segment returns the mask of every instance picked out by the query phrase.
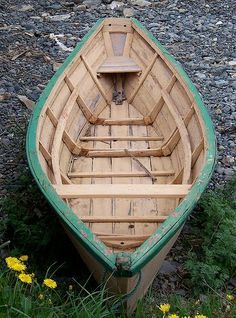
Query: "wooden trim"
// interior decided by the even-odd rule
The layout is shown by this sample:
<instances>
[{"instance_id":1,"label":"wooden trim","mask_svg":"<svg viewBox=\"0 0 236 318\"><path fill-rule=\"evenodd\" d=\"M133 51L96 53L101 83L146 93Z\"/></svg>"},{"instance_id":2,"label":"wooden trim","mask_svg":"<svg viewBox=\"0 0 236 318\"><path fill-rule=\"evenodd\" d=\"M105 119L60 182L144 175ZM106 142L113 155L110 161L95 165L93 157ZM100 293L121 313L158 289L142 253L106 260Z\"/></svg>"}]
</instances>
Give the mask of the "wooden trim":
<instances>
[{"instance_id":1,"label":"wooden trim","mask_svg":"<svg viewBox=\"0 0 236 318\"><path fill-rule=\"evenodd\" d=\"M113 149L107 148L101 149L96 150L95 148L91 149L88 149L84 148L84 151L86 151L86 156L89 157L130 157L128 156L143 157L156 156L158 157L163 155L161 148L151 149L137 149L139 150L130 149L128 150L129 154L127 153L127 149Z\"/></svg>"},{"instance_id":2,"label":"wooden trim","mask_svg":"<svg viewBox=\"0 0 236 318\"><path fill-rule=\"evenodd\" d=\"M68 175L69 178L98 178L117 177L148 177L146 172L141 172L101 172L95 172L91 171L93 172L69 172ZM176 173L172 170L166 170L160 171L150 171L150 173L154 176L170 176L175 174Z\"/></svg>"},{"instance_id":3,"label":"wooden trim","mask_svg":"<svg viewBox=\"0 0 236 318\"><path fill-rule=\"evenodd\" d=\"M146 78L150 72L150 71L152 68L157 58L158 54L155 52L153 56L152 60L145 70L140 78L140 80L137 87L135 89L128 101L128 103L132 103L132 102L134 99L139 90Z\"/></svg>"},{"instance_id":4,"label":"wooden trim","mask_svg":"<svg viewBox=\"0 0 236 318\"><path fill-rule=\"evenodd\" d=\"M132 242L126 243L128 242L122 242L125 244L115 243L117 242L112 242L105 240L103 240L104 244L105 244L109 247L116 248L116 249L125 250L138 247L143 243L143 240L135 241L137 242Z\"/></svg>"},{"instance_id":5,"label":"wooden trim","mask_svg":"<svg viewBox=\"0 0 236 318\"><path fill-rule=\"evenodd\" d=\"M98 239L104 240L119 241L123 241L123 240L127 241L131 241L133 240L137 241L138 240L145 240L151 236L149 235L115 235L109 234L111 235L106 234L104 235L97 233L99 234L95 234L100 238Z\"/></svg>"},{"instance_id":6,"label":"wooden trim","mask_svg":"<svg viewBox=\"0 0 236 318\"><path fill-rule=\"evenodd\" d=\"M164 138L160 136L82 136L84 137L79 137L79 140L82 141L162 141Z\"/></svg>"},{"instance_id":7,"label":"wooden trim","mask_svg":"<svg viewBox=\"0 0 236 318\"><path fill-rule=\"evenodd\" d=\"M81 184L77 185L54 185L54 189L56 190L57 194L63 198L127 198L182 198L186 196L191 187L188 185L156 185L145 184L145 187L141 184L111 184L107 185L97 184Z\"/></svg>"},{"instance_id":8,"label":"wooden trim","mask_svg":"<svg viewBox=\"0 0 236 318\"><path fill-rule=\"evenodd\" d=\"M97 78L97 77L87 62L85 57L82 55L81 54L81 58L87 70L91 76L96 85L102 96L106 102L108 104L109 104L109 100L107 99L106 94L103 89L100 83Z\"/></svg>"},{"instance_id":9,"label":"wooden trim","mask_svg":"<svg viewBox=\"0 0 236 318\"><path fill-rule=\"evenodd\" d=\"M170 112L175 119L178 128L182 141L184 152L184 160L183 167L184 165L183 179L183 183L189 183L191 171L191 150L190 141L187 129L181 117L171 96L169 96L163 89L162 91L162 95L170 111Z\"/></svg>"},{"instance_id":10,"label":"wooden trim","mask_svg":"<svg viewBox=\"0 0 236 318\"><path fill-rule=\"evenodd\" d=\"M83 216L79 218L84 222L93 223L160 223L165 221L168 217L169 216L162 215L158 215L154 217L144 216L133 216L121 217L117 216L109 217L100 216L94 215L96 216L91 215L93 216Z\"/></svg>"},{"instance_id":11,"label":"wooden trim","mask_svg":"<svg viewBox=\"0 0 236 318\"><path fill-rule=\"evenodd\" d=\"M149 124L152 124L155 120L157 116L162 108L164 104L164 100L162 96L161 96L157 103L156 104L152 109L147 116L148 119L149 117Z\"/></svg>"},{"instance_id":12,"label":"wooden trim","mask_svg":"<svg viewBox=\"0 0 236 318\"><path fill-rule=\"evenodd\" d=\"M177 80L176 76L174 75L173 75L170 81L166 87L166 89L165 87L166 92L170 93L170 92L172 89Z\"/></svg>"}]
</instances>

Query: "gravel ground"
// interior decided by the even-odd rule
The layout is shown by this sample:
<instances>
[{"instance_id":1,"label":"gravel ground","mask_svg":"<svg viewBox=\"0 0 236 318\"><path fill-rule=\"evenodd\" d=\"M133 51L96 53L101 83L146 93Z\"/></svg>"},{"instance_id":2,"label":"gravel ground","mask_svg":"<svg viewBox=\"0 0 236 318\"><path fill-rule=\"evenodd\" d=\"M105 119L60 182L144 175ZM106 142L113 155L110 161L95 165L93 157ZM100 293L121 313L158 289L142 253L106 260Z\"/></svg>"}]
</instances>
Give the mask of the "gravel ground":
<instances>
[{"instance_id":1,"label":"gravel ground","mask_svg":"<svg viewBox=\"0 0 236 318\"><path fill-rule=\"evenodd\" d=\"M16 0L1 0L0 7L0 32L1 36L0 75L0 173L1 195L5 195L9 190L17 188L18 177L21 171L27 164L22 153L25 135L25 130L31 111L21 103L17 95L23 95L31 100L36 101L58 65L65 59L76 44L95 22L99 18L109 16L133 16L140 20L182 64L190 77L199 90L208 109L215 126L218 145L218 152L217 165L210 187L222 186L233 174L236 170L236 130L235 126L236 116L236 75L235 24L236 20L234 0L184 0L180 1L176 0L152 1L136 0L117 2L94 0L55 1L51 0L23 1L19 4ZM178 274L179 263L174 262L171 255L169 259L165 265L163 274Z\"/></svg>"}]
</instances>

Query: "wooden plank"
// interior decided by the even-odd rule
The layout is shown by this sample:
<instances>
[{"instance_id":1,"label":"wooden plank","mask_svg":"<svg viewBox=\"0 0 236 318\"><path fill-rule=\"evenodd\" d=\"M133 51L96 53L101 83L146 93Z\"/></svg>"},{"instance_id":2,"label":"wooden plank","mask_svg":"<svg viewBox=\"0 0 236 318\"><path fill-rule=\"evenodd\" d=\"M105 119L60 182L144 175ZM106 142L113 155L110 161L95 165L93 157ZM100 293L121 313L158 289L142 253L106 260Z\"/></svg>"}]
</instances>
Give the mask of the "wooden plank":
<instances>
[{"instance_id":1,"label":"wooden plank","mask_svg":"<svg viewBox=\"0 0 236 318\"><path fill-rule=\"evenodd\" d=\"M142 71L142 70L136 63L133 59L123 56L111 56L113 57L108 57L100 66L97 70L97 73L123 73L138 73Z\"/></svg>"},{"instance_id":2,"label":"wooden plank","mask_svg":"<svg viewBox=\"0 0 236 318\"><path fill-rule=\"evenodd\" d=\"M93 149L95 150L90 150L86 151L86 149L84 149L86 152L86 156L89 157L127 157L131 156L140 157L159 156L161 156L164 154L163 153L160 147L156 149L140 149L136 150L132 149L128 149L128 151L130 154L127 153L127 149L116 149L111 150L109 149L99 150Z\"/></svg>"},{"instance_id":3,"label":"wooden plank","mask_svg":"<svg viewBox=\"0 0 236 318\"><path fill-rule=\"evenodd\" d=\"M135 89L128 102L131 103L134 99L143 83L151 70L156 60L158 55L156 54L158 53L154 53L154 55L151 62L150 63L143 73L141 77L138 85Z\"/></svg>"},{"instance_id":4,"label":"wooden plank","mask_svg":"<svg viewBox=\"0 0 236 318\"><path fill-rule=\"evenodd\" d=\"M109 104L109 100L107 98L106 94L103 89L94 72L91 68L86 61L86 58L85 57L81 55L81 58L84 63L85 66L91 76L99 91L106 102L108 104Z\"/></svg>"},{"instance_id":5,"label":"wooden plank","mask_svg":"<svg viewBox=\"0 0 236 318\"><path fill-rule=\"evenodd\" d=\"M112 184L108 185L96 184L86 185L88 184L78 185L54 185L54 188L60 197L65 198L127 198L152 198L182 198L186 196L191 187L185 184L181 185L161 185L145 184L145 186L142 184Z\"/></svg>"},{"instance_id":6,"label":"wooden plank","mask_svg":"<svg viewBox=\"0 0 236 318\"><path fill-rule=\"evenodd\" d=\"M98 239L105 240L120 241L124 240L126 241L130 241L135 240L135 241L139 240L143 240L143 241L147 239L151 235L120 235L102 234L96 233L96 235L100 238ZM93 233L95 234L94 231Z\"/></svg>"},{"instance_id":7,"label":"wooden plank","mask_svg":"<svg viewBox=\"0 0 236 318\"><path fill-rule=\"evenodd\" d=\"M115 140L122 141L162 141L164 138L160 136L84 136L79 138L81 142L82 141L117 141Z\"/></svg>"},{"instance_id":8,"label":"wooden plank","mask_svg":"<svg viewBox=\"0 0 236 318\"><path fill-rule=\"evenodd\" d=\"M129 57L130 56L129 54L132 43L133 35L132 33L127 33L126 40L123 52L123 56Z\"/></svg>"},{"instance_id":9,"label":"wooden plank","mask_svg":"<svg viewBox=\"0 0 236 318\"><path fill-rule=\"evenodd\" d=\"M122 217L116 216L110 217L99 215L100 216L96 215L97 216L85 216L81 217L82 222L101 223L148 223L158 223L163 222L169 217L167 216L158 215L153 217L147 216L130 216Z\"/></svg>"},{"instance_id":10,"label":"wooden plank","mask_svg":"<svg viewBox=\"0 0 236 318\"><path fill-rule=\"evenodd\" d=\"M117 177L147 177L147 174L144 172L138 172L134 171L130 172L106 172L99 171L95 172L72 172L68 173L68 177L71 178L98 178ZM150 173L154 176L170 176L175 174L176 173L172 170L162 170L158 171L150 171Z\"/></svg>"},{"instance_id":11,"label":"wooden plank","mask_svg":"<svg viewBox=\"0 0 236 318\"><path fill-rule=\"evenodd\" d=\"M195 149L192 154L192 164L191 162L192 167L193 167L197 160L201 152L204 148L204 139L202 139L199 144Z\"/></svg>"}]
</instances>

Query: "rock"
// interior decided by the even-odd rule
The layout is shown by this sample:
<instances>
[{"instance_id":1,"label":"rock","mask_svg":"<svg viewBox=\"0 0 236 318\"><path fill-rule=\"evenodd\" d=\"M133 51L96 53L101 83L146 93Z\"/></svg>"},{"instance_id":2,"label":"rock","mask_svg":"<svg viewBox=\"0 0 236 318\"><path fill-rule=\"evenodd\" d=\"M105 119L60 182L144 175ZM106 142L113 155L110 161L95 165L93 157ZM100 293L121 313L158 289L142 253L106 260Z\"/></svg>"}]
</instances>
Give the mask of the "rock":
<instances>
[{"instance_id":1,"label":"rock","mask_svg":"<svg viewBox=\"0 0 236 318\"><path fill-rule=\"evenodd\" d=\"M129 18L134 16L135 14L135 12L133 8L126 8L123 10L123 14L125 18Z\"/></svg>"},{"instance_id":2,"label":"rock","mask_svg":"<svg viewBox=\"0 0 236 318\"><path fill-rule=\"evenodd\" d=\"M23 12L27 11L31 11L35 8L33 6L29 4L30 5L24 4L20 6L21 7L17 9L18 11Z\"/></svg>"},{"instance_id":3,"label":"rock","mask_svg":"<svg viewBox=\"0 0 236 318\"><path fill-rule=\"evenodd\" d=\"M169 262L171 261L164 260L164 261L160 269L159 273L164 274L170 274L175 273L177 272L177 268L176 264L179 264L175 262Z\"/></svg>"},{"instance_id":4,"label":"rock","mask_svg":"<svg viewBox=\"0 0 236 318\"><path fill-rule=\"evenodd\" d=\"M229 81L225 80L216 80L215 83L216 88L217 87L221 87L225 86L229 84Z\"/></svg>"},{"instance_id":5,"label":"rock","mask_svg":"<svg viewBox=\"0 0 236 318\"><path fill-rule=\"evenodd\" d=\"M228 64L228 65L232 66L236 66L236 60L231 60L233 61L229 61Z\"/></svg>"},{"instance_id":6,"label":"rock","mask_svg":"<svg viewBox=\"0 0 236 318\"><path fill-rule=\"evenodd\" d=\"M87 8L96 8L100 5L102 1L100 0L86 0L82 2L84 3L82 4L86 5Z\"/></svg>"},{"instance_id":7,"label":"rock","mask_svg":"<svg viewBox=\"0 0 236 318\"><path fill-rule=\"evenodd\" d=\"M103 3L108 4L110 4L114 1L110 0L102 0Z\"/></svg>"},{"instance_id":8,"label":"rock","mask_svg":"<svg viewBox=\"0 0 236 318\"><path fill-rule=\"evenodd\" d=\"M152 3L148 1L144 0L130 0L131 4L142 7L147 7L151 5Z\"/></svg>"},{"instance_id":9,"label":"rock","mask_svg":"<svg viewBox=\"0 0 236 318\"><path fill-rule=\"evenodd\" d=\"M119 9L117 10L122 10L124 6L124 3L120 1L112 1L112 3L107 7L112 10L116 10Z\"/></svg>"},{"instance_id":10,"label":"rock","mask_svg":"<svg viewBox=\"0 0 236 318\"><path fill-rule=\"evenodd\" d=\"M47 19L51 21L58 22L68 20L71 16L73 14L68 13L70 14L56 15L52 16L48 16Z\"/></svg>"},{"instance_id":11,"label":"rock","mask_svg":"<svg viewBox=\"0 0 236 318\"><path fill-rule=\"evenodd\" d=\"M86 11L87 8L86 5L82 4L77 6L73 9L76 11Z\"/></svg>"},{"instance_id":12,"label":"rock","mask_svg":"<svg viewBox=\"0 0 236 318\"><path fill-rule=\"evenodd\" d=\"M197 71L196 76L201 79L206 79L206 75L204 73L198 72Z\"/></svg>"}]
</instances>

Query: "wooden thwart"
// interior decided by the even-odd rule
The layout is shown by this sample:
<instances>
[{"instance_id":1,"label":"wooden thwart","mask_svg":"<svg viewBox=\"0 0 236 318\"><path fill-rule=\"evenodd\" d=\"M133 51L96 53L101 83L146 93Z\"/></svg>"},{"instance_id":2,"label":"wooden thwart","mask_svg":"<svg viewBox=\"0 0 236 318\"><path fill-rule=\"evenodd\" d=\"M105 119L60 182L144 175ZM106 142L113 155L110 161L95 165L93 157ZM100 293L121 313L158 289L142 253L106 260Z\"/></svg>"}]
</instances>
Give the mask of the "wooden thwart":
<instances>
[{"instance_id":1,"label":"wooden thwart","mask_svg":"<svg viewBox=\"0 0 236 318\"><path fill-rule=\"evenodd\" d=\"M107 185L99 184L82 184L78 185L54 185L54 188L60 197L65 198L127 198L181 198L185 197L190 189L190 185L156 185L145 184L145 187L141 184L111 184Z\"/></svg>"},{"instance_id":2,"label":"wooden thwart","mask_svg":"<svg viewBox=\"0 0 236 318\"><path fill-rule=\"evenodd\" d=\"M152 149L139 149L137 150L133 149L129 149L127 153L127 149L106 149L105 147L103 151L102 149L96 150L94 147L94 150L90 150L90 148L87 153L84 154L88 157L133 157L133 156L137 157L162 156L162 151L160 148Z\"/></svg>"}]
</instances>

